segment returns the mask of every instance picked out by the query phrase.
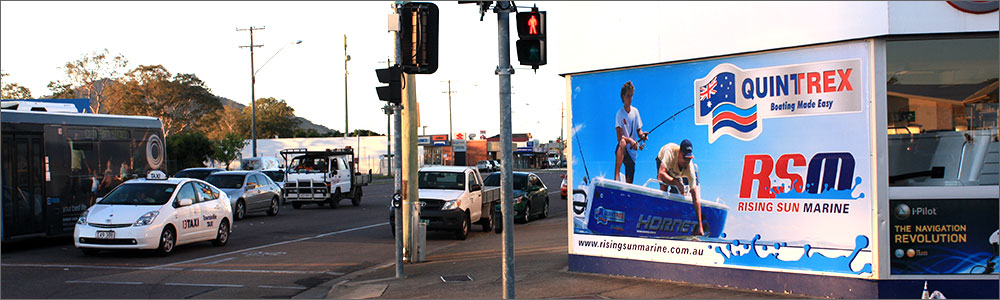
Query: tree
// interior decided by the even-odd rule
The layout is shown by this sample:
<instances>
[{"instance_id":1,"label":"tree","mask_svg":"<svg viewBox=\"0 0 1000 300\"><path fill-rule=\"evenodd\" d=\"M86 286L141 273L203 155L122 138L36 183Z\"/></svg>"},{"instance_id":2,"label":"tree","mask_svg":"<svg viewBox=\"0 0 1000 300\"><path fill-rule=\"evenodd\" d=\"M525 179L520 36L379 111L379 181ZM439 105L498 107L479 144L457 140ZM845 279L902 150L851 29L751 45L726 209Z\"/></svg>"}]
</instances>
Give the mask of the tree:
<instances>
[{"instance_id":1,"label":"tree","mask_svg":"<svg viewBox=\"0 0 1000 300\"><path fill-rule=\"evenodd\" d=\"M364 129L356 129L356 130L352 132L347 136L354 137L359 135L362 136L383 136L383 135L376 132Z\"/></svg>"},{"instance_id":2,"label":"tree","mask_svg":"<svg viewBox=\"0 0 1000 300\"><path fill-rule=\"evenodd\" d=\"M203 129L206 133L208 137L214 140L220 140L231 134L233 134L245 137L250 135L243 132L249 132L249 130L244 130L240 127L242 115L242 110L234 106L226 105L224 104L222 109L217 111L213 119L212 125Z\"/></svg>"},{"instance_id":3,"label":"tree","mask_svg":"<svg viewBox=\"0 0 1000 300\"><path fill-rule=\"evenodd\" d=\"M6 79L9 79L10 74L0 71L0 81L4 81L2 84L2 95L0 95L0 98L5 99L30 99L32 98L30 90L27 88L15 83L6 82Z\"/></svg>"},{"instance_id":4,"label":"tree","mask_svg":"<svg viewBox=\"0 0 1000 300\"><path fill-rule=\"evenodd\" d=\"M179 170L192 167L203 167L205 161L211 157L215 151L213 144L202 132L195 131L186 132L167 136L166 140L168 160Z\"/></svg>"},{"instance_id":5,"label":"tree","mask_svg":"<svg viewBox=\"0 0 1000 300\"><path fill-rule=\"evenodd\" d=\"M128 63L127 59L120 54L111 57L107 49L102 51L86 54L76 61L67 62L61 69L66 72L66 78L59 81L53 81L48 84L48 88L53 92L52 98L70 98L83 97L91 100L90 108L92 113L106 113L106 105L104 101L105 88L118 80Z\"/></svg>"},{"instance_id":6,"label":"tree","mask_svg":"<svg viewBox=\"0 0 1000 300\"><path fill-rule=\"evenodd\" d=\"M214 96L201 80L193 74L179 74L173 75L161 65L142 65L127 73L122 83L111 86L107 102L115 104L107 108L110 113L151 116L160 118L163 123L164 135L168 136L172 134L182 132L190 128L205 128L215 120L216 112L222 109L222 105L218 97Z\"/></svg>"},{"instance_id":7,"label":"tree","mask_svg":"<svg viewBox=\"0 0 1000 300\"><path fill-rule=\"evenodd\" d=\"M234 161L241 158L241 151L249 142L241 135L232 133L224 135L225 137L214 142L214 152L211 157L215 160L222 162L227 166Z\"/></svg>"},{"instance_id":8,"label":"tree","mask_svg":"<svg viewBox=\"0 0 1000 300\"><path fill-rule=\"evenodd\" d=\"M258 138L289 137L294 136L294 131L298 126L300 122L294 115L294 109L287 105L286 101L276 99L272 97L260 98L256 100L256 126ZM251 125L252 108L248 106L244 108L239 127L245 129L246 136L250 136Z\"/></svg>"}]
</instances>

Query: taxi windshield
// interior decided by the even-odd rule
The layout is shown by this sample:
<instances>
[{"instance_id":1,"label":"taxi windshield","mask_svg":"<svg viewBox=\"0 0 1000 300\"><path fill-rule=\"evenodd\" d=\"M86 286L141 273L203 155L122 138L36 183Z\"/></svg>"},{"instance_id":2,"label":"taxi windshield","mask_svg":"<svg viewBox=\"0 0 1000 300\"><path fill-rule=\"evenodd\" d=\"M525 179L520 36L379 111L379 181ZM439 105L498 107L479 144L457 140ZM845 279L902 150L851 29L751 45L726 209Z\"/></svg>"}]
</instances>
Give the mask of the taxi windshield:
<instances>
[{"instance_id":1,"label":"taxi windshield","mask_svg":"<svg viewBox=\"0 0 1000 300\"><path fill-rule=\"evenodd\" d=\"M226 189L240 189L243 185L244 179L244 175L240 174L229 174L227 175L213 174L206 179L206 181L215 186L219 188Z\"/></svg>"},{"instance_id":2,"label":"taxi windshield","mask_svg":"<svg viewBox=\"0 0 1000 300\"><path fill-rule=\"evenodd\" d=\"M101 200L97 204L114 205L162 205L168 202L176 187L176 184L160 183L136 183L134 184L123 184L114 190Z\"/></svg>"}]
</instances>

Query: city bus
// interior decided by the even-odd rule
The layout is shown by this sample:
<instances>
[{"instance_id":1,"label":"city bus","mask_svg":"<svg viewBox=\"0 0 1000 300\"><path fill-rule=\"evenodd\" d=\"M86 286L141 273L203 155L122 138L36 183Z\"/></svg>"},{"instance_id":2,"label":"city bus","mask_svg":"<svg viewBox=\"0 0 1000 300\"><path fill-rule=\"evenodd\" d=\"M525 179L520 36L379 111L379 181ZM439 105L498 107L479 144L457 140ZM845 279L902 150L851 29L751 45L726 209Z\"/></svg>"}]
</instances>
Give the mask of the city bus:
<instances>
[{"instance_id":1,"label":"city bus","mask_svg":"<svg viewBox=\"0 0 1000 300\"><path fill-rule=\"evenodd\" d=\"M0 109L0 119L2 135L2 159L0 163L2 187L2 223L0 233L3 242L36 237L55 237L72 235L75 223L82 212L119 184L130 179L144 176L148 170L166 170L165 157L166 153L161 120L155 117L90 114L71 112L33 111L21 109Z\"/></svg>"}]
</instances>

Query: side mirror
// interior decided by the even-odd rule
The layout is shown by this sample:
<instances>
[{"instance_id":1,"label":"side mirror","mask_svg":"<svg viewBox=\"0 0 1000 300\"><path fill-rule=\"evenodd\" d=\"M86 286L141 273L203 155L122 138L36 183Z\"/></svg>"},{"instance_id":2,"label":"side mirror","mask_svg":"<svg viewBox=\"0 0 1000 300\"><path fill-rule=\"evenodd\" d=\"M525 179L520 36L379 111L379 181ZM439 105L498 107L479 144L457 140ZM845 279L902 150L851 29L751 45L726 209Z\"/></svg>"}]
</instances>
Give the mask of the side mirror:
<instances>
[{"instance_id":1,"label":"side mirror","mask_svg":"<svg viewBox=\"0 0 1000 300\"><path fill-rule=\"evenodd\" d=\"M482 190L482 186L478 184L472 184L474 185L470 186L470 191L478 191Z\"/></svg>"},{"instance_id":2,"label":"side mirror","mask_svg":"<svg viewBox=\"0 0 1000 300\"><path fill-rule=\"evenodd\" d=\"M193 199L187 198L181 198L178 203L180 207L189 206L193 204Z\"/></svg>"}]
</instances>

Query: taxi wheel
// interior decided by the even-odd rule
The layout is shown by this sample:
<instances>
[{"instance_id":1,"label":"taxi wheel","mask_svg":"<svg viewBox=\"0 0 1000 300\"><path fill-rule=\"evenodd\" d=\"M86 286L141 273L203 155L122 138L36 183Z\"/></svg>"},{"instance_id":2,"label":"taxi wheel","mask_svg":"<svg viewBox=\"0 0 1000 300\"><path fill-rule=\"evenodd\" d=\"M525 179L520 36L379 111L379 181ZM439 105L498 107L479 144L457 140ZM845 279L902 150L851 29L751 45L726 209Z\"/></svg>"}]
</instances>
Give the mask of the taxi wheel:
<instances>
[{"instance_id":1,"label":"taxi wheel","mask_svg":"<svg viewBox=\"0 0 1000 300\"><path fill-rule=\"evenodd\" d=\"M159 246L156 250L156 253L161 256L167 256L173 253L176 241L176 237L174 229L171 227L169 227L164 229L161 235Z\"/></svg>"},{"instance_id":2,"label":"taxi wheel","mask_svg":"<svg viewBox=\"0 0 1000 300\"><path fill-rule=\"evenodd\" d=\"M229 224L227 220L224 220L220 223L216 239L212 241L214 246L223 246L227 244L229 238L230 232L230 228Z\"/></svg>"},{"instance_id":3,"label":"taxi wheel","mask_svg":"<svg viewBox=\"0 0 1000 300\"><path fill-rule=\"evenodd\" d=\"M275 216L278 214L279 208L279 201L277 197L274 197L271 202L271 206L267 213L270 216Z\"/></svg>"},{"instance_id":4,"label":"taxi wheel","mask_svg":"<svg viewBox=\"0 0 1000 300\"><path fill-rule=\"evenodd\" d=\"M297 209L301 208L301 205L303 205L299 202L292 202L292 205L293 209Z\"/></svg>"},{"instance_id":5,"label":"taxi wheel","mask_svg":"<svg viewBox=\"0 0 1000 300\"><path fill-rule=\"evenodd\" d=\"M100 249L86 248L80 248L80 249L85 255L92 256L98 254L100 251Z\"/></svg>"},{"instance_id":6,"label":"taxi wheel","mask_svg":"<svg viewBox=\"0 0 1000 300\"><path fill-rule=\"evenodd\" d=\"M241 199L237 201L234 213L234 219L236 220L240 220L244 219L246 212L246 207L244 201Z\"/></svg>"}]
</instances>

